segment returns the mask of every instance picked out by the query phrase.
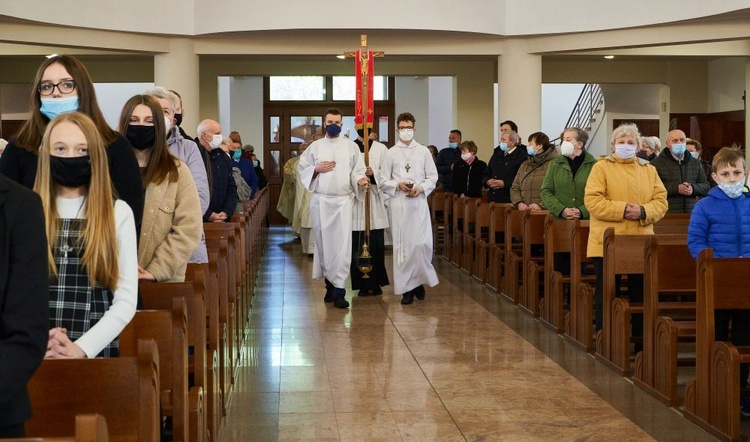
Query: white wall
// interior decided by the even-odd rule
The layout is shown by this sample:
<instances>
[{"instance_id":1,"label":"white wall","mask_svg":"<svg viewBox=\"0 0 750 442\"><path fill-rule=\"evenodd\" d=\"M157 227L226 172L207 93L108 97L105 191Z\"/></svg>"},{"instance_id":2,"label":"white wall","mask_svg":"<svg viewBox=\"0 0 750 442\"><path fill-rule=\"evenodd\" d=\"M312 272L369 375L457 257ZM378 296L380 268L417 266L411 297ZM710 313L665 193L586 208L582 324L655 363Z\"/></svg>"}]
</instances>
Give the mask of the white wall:
<instances>
[{"instance_id":1,"label":"white wall","mask_svg":"<svg viewBox=\"0 0 750 442\"><path fill-rule=\"evenodd\" d=\"M744 104L742 98L745 88L745 58L735 57L737 58L722 58L710 61L708 65L708 113L740 110L744 108Z\"/></svg>"},{"instance_id":2,"label":"white wall","mask_svg":"<svg viewBox=\"0 0 750 442\"><path fill-rule=\"evenodd\" d=\"M226 126L222 122L222 128L227 135L232 131L239 131L243 144L250 144L255 147L255 151L262 165L264 157L263 141L264 133L263 108L263 77L232 77L230 81L231 100L229 120Z\"/></svg>"},{"instance_id":3,"label":"white wall","mask_svg":"<svg viewBox=\"0 0 750 442\"><path fill-rule=\"evenodd\" d=\"M584 86L583 84L542 84L542 98L541 131L548 135L550 139L556 139L563 130L578 99Z\"/></svg>"},{"instance_id":4,"label":"white wall","mask_svg":"<svg viewBox=\"0 0 750 442\"><path fill-rule=\"evenodd\" d=\"M434 77L428 79L429 136L421 141L424 145L432 144L440 149L447 146L449 131L456 128L456 104L454 100L455 90L455 82L453 77L448 76ZM471 134L464 133L464 140L472 139Z\"/></svg>"},{"instance_id":5,"label":"white wall","mask_svg":"<svg viewBox=\"0 0 750 442\"><path fill-rule=\"evenodd\" d=\"M415 140L424 145L430 144L429 140L430 134L429 83L429 77L423 76L416 77L410 76L397 76L395 79L396 86L395 105L395 116L404 112L409 112L413 114L416 120L415 131ZM395 135L391 139L396 140Z\"/></svg>"},{"instance_id":6,"label":"white wall","mask_svg":"<svg viewBox=\"0 0 750 442\"><path fill-rule=\"evenodd\" d=\"M144 93L148 90L154 87L154 83L93 83L96 93L99 106L102 111L107 122L111 127L116 129L119 123L119 119L122 108L126 101L135 95Z\"/></svg>"}]
</instances>

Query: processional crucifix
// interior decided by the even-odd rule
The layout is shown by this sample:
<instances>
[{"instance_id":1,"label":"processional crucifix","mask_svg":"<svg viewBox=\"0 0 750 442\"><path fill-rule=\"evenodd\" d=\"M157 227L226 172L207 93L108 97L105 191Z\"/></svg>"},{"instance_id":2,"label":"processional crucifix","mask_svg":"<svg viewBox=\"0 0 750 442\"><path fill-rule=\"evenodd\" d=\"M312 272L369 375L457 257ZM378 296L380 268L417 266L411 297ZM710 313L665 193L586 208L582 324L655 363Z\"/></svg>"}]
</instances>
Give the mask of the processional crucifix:
<instances>
[{"instance_id":1,"label":"processional crucifix","mask_svg":"<svg viewBox=\"0 0 750 442\"><path fill-rule=\"evenodd\" d=\"M367 49L367 35L361 35L361 48L355 52L345 52L344 57L355 59L356 90L355 105L355 124L357 130L363 129L364 161L366 167L369 167L369 130L373 127L374 113L374 98L372 84L374 76L374 57L384 57L384 52L374 52ZM372 257L369 252L370 224L370 199L369 186L365 190L365 234L361 252L359 257L358 268L363 274L363 278L369 278L368 273L373 269L370 261Z\"/></svg>"}]
</instances>

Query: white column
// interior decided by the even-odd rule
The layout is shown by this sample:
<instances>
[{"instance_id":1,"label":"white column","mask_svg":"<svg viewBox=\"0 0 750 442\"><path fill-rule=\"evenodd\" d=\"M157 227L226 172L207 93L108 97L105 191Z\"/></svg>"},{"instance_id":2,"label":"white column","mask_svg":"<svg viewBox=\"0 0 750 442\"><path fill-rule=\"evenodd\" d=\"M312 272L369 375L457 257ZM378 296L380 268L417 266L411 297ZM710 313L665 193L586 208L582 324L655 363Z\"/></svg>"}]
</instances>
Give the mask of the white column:
<instances>
[{"instance_id":1,"label":"white column","mask_svg":"<svg viewBox=\"0 0 750 442\"><path fill-rule=\"evenodd\" d=\"M498 59L498 123L507 120L512 120L518 125L520 134L524 143L530 134L541 130L541 106L542 62L541 56L526 52L526 41L518 39L511 39L503 42L503 53ZM558 134L548 134L552 140Z\"/></svg>"},{"instance_id":2,"label":"white column","mask_svg":"<svg viewBox=\"0 0 750 442\"><path fill-rule=\"evenodd\" d=\"M201 119L199 97L199 57L195 54L193 41L188 38L175 38L170 40L170 52L164 54L156 55L154 59L154 79L155 85L162 86L178 92L182 97L184 109L183 121L182 126L189 135L194 136L197 126Z\"/></svg>"}]
</instances>

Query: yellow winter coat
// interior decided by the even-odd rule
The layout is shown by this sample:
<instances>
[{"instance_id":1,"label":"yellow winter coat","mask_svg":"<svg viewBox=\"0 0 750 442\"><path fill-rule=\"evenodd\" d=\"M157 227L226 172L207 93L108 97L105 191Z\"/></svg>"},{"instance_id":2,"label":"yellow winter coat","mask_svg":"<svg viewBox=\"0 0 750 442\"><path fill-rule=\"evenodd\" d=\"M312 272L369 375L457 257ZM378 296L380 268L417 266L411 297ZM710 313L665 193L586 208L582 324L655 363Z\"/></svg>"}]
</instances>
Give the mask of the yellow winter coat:
<instances>
[{"instance_id":1,"label":"yellow winter coat","mask_svg":"<svg viewBox=\"0 0 750 442\"><path fill-rule=\"evenodd\" d=\"M662 218L667 211L667 192L659 177L655 168L646 162L635 157L625 160L614 155L610 155L599 159L592 169L585 190L584 203L590 214L590 231L587 252L588 257L603 257L603 234L607 228L614 227L617 234L653 234L653 224ZM624 214L627 203L640 204L645 210L645 219L634 221L625 219Z\"/></svg>"}]
</instances>

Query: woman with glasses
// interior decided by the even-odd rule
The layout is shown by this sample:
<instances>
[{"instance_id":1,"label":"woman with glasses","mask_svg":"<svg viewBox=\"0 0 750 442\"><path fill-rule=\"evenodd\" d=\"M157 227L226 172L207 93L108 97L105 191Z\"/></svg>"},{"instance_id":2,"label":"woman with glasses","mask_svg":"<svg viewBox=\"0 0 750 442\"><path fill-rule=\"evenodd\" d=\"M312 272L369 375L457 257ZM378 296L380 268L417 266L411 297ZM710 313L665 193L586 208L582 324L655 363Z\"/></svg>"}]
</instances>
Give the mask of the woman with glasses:
<instances>
[{"instance_id":1,"label":"woman with glasses","mask_svg":"<svg viewBox=\"0 0 750 442\"><path fill-rule=\"evenodd\" d=\"M118 197L126 202L134 213L137 229L139 229L142 216L144 200L139 167L132 148L126 138L109 127L98 105L93 84L86 67L76 58L64 55L49 58L38 68L31 97L31 118L24 123L19 132L9 143L0 159L0 173L29 188L33 188L37 171L38 153L45 130L50 121L61 114L77 111L87 115L94 123L105 144L111 180Z\"/></svg>"}]
</instances>

